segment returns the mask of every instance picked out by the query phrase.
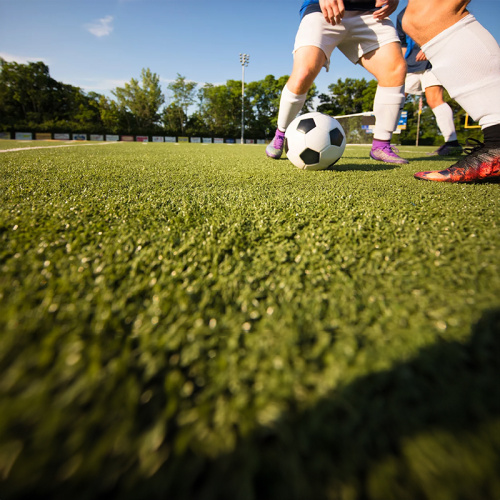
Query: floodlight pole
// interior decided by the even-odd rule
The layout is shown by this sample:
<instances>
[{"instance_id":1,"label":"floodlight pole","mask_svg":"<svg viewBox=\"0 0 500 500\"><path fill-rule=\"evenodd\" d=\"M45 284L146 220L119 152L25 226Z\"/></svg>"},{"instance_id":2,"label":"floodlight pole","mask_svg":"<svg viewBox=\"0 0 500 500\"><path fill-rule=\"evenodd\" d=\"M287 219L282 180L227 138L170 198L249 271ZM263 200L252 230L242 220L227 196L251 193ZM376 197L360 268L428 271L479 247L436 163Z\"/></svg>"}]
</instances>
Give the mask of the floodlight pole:
<instances>
[{"instance_id":1,"label":"floodlight pole","mask_svg":"<svg viewBox=\"0 0 500 500\"><path fill-rule=\"evenodd\" d=\"M244 85L245 67L247 67L249 63L249 59L250 57L248 54L244 54L240 53L240 62L242 66L242 112L241 135L241 144L244 144Z\"/></svg>"}]
</instances>

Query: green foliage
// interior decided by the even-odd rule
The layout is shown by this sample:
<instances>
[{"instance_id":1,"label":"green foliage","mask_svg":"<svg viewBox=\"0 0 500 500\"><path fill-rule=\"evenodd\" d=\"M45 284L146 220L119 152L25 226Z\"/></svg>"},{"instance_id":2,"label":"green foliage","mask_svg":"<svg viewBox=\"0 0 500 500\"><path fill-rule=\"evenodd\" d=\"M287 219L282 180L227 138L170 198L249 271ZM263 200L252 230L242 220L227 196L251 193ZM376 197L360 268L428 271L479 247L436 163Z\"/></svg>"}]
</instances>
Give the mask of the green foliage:
<instances>
[{"instance_id":1,"label":"green foliage","mask_svg":"<svg viewBox=\"0 0 500 500\"><path fill-rule=\"evenodd\" d=\"M162 123L165 131L171 135L183 135L183 131L187 120L187 116L184 111L181 107L173 103L171 103L163 109L162 114Z\"/></svg>"},{"instance_id":2,"label":"green foliage","mask_svg":"<svg viewBox=\"0 0 500 500\"><path fill-rule=\"evenodd\" d=\"M425 148L405 148L402 154L413 162L396 168L367 160L369 148L349 148L334 172L299 171L288 162L267 160L262 146L139 144L108 145L2 153L0 157L0 472L4 498L90 499L109 498L237 499L398 500L412 499L477 500L499 497L500 421L499 359L500 354L498 189L496 185L446 185L414 181L412 172L445 167L450 159L428 159Z\"/></svg>"},{"instance_id":3,"label":"green foliage","mask_svg":"<svg viewBox=\"0 0 500 500\"><path fill-rule=\"evenodd\" d=\"M247 126L249 134L259 138L273 136L277 125L277 120L281 95L282 90L288 80L289 76L285 75L277 79L272 75L267 75L264 80L249 83L246 87L245 92L250 102L250 109L246 109L245 112L248 117ZM313 100L318 94L316 85L314 83L309 90L301 113L305 113L313 110Z\"/></svg>"},{"instance_id":4,"label":"green foliage","mask_svg":"<svg viewBox=\"0 0 500 500\"><path fill-rule=\"evenodd\" d=\"M207 84L199 90L200 109L200 117L204 124L210 135L226 137L231 137L238 136L241 132L241 81L228 80L225 85L219 85Z\"/></svg>"},{"instance_id":5,"label":"green foliage","mask_svg":"<svg viewBox=\"0 0 500 500\"><path fill-rule=\"evenodd\" d=\"M248 126L249 132L254 135L261 137L268 137L273 135L277 125L277 115L278 115L281 92L288 79L288 76L283 76L277 79L272 75L267 75L263 80L255 82L250 82L246 87L245 91L253 111L250 115Z\"/></svg>"},{"instance_id":6,"label":"green foliage","mask_svg":"<svg viewBox=\"0 0 500 500\"><path fill-rule=\"evenodd\" d=\"M184 132L187 116L189 106L195 102L195 97L197 86L197 82L187 81L185 77L177 73L177 79L166 87L173 93L173 99L171 104L168 108L172 114L175 113L176 119L176 130L180 130L183 135Z\"/></svg>"},{"instance_id":7,"label":"green foliage","mask_svg":"<svg viewBox=\"0 0 500 500\"><path fill-rule=\"evenodd\" d=\"M13 130L65 132L152 134L233 137L241 135L241 81L230 80L220 85L207 84L199 89L197 84L178 74L175 81L166 86L172 96L168 105L163 108L164 98L161 90L159 76L146 69L141 71L141 82L133 79L122 88L117 88L113 91L116 101L92 92L86 94L78 88L58 82L50 77L49 68L42 62L26 64L8 63L0 58L0 130ZM263 80L246 83L245 88L244 108L246 137L261 138L272 136L276 127L281 92L288 79L286 75L276 79L273 75L267 75ZM346 78L329 86L329 93L319 95L318 111L335 116L371 111L378 82ZM443 142L431 110L425 104L421 118L419 144L437 145ZM408 129L396 138L404 144L415 144L417 132L418 100L410 95L405 105L408 115ZM445 92L445 99L453 109L458 138L464 145L468 138L482 139L481 131L474 129L464 129L465 112ZM352 142L367 141L356 120L347 125ZM313 101L318 93L315 84L310 88L302 113L313 110ZM188 114L195 101L198 96L197 109Z\"/></svg>"},{"instance_id":8,"label":"green foliage","mask_svg":"<svg viewBox=\"0 0 500 500\"><path fill-rule=\"evenodd\" d=\"M141 83L137 80L133 79L122 88L118 87L112 93L117 99L118 106L123 112L131 114L135 123L129 131L141 131L145 132L153 130L160 118L160 109L165 100L160 87L160 77L148 68L141 71Z\"/></svg>"},{"instance_id":9,"label":"green foliage","mask_svg":"<svg viewBox=\"0 0 500 500\"><path fill-rule=\"evenodd\" d=\"M438 128L434 114L431 109L427 105L424 97L420 124L419 145L441 145L444 140ZM458 139L460 143L466 144L467 139L471 138L479 140L482 140L482 132L478 129L465 129L465 111L451 98L445 90L444 95L445 102L449 104L453 111L454 121ZM416 144L418 115L419 98L416 96L408 96L404 108L408 113L408 122L407 129L402 132L400 139L403 144Z\"/></svg>"},{"instance_id":10,"label":"green foliage","mask_svg":"<svg viewBox=\"0 0 500 500\"><path fill-rule=\"evenodd\" d=\"M320 105L318 107L318 111L334 116L343 115L354 114L373 110L373 101L378 83L374 80L367 82L364 78L360 79L347 78L344 80L338 78L337 82L328 86L329 94L319 94Z\"/></svg>"},{"instance_id":11,"label":"green foliage","mask_svg":"<svg viewBox=\"0 0 500 500\"><path fill-rule=\"evenodd\" d=\"M50 77L48 66L42 62L23 64L7 62L0 58L0 127L5 130L16 128L31 130L74 131L102 132L104 124L101 119L100 112L99 96L95 94L86 95L79 88L58 82Z\"/></svg>"}]
</instances>

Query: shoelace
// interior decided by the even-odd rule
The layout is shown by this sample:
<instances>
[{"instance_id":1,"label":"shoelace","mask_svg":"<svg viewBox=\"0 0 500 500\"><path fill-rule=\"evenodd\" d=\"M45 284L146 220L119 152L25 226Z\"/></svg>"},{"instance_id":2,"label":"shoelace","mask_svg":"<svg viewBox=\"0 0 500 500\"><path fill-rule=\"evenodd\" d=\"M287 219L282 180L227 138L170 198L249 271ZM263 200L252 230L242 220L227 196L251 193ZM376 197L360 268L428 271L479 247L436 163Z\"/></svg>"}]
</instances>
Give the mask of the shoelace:
<instances>
[{"instance_id":1,"label":"shoelace","mask_svg":"<svg viewBox=\"0 0 500 500\"><path fill-rule=\"evenodd\" d=\"M392 151L392 153L397 154L399 153L399 149L394 146L390 145L392 144L387 144L381 149L384 151L386 151L389 155Z\"/></svg>"},{"instance_id":2,"label":"shoelace","mask_svg":"<svg viewBox=\"0 0 500 500\"><path fill-rule=\"evenodd\" d=\"M284 135L282 136L276 136L274 142L274 147L278 149L279 149L283 146L284 140L285 139Z\"/></svg>"},{"instance_id":3,"label":"shoelace","mask_svg":"<svg viewBox=\"0 0 500 500\"><path fill-rule=\"evenodd\" d=\"M471 138L466 139L466 144L463 150L467 155L471 154L478 151L484 147L484 143L478 140Z\"/></svg>"}]
</instances>

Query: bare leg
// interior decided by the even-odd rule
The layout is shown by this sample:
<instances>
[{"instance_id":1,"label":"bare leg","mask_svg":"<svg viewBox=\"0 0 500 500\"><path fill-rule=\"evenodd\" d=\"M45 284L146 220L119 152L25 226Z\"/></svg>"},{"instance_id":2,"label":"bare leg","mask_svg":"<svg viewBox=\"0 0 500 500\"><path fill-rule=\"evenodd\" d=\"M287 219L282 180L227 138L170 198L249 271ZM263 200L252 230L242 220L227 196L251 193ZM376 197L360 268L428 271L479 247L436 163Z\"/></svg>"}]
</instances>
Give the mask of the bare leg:
<instances>
[{"instance_id":1,"label":"bare leg","mask_svg":"<svg viewBox=\"0 0 500 500\"><path fill-rule=\"evenodd\" d=\"M266 155L271 158L275 159L279 159L282 155L284 144L284 132L289 125L301 110L307 97L307 93L321 69L326 61L326 56L322 50L314 46L306 46L300 48L295 52L292 73L281 94L280 107L278 115L278 126L273 139L266 149Z\"/></svg>"},{"instance_id":2,"label":"bare leg","mask_svg":"<svg viewBox=\"0 0 500 500\"><path fill-rule=\"evenodd\" d=\"M467 7L471 0L409 0L408 5L403 20L403 30L414 40L421 46L425 44L440 33L453 25L468 14Z\"/></svg>"}]
</instances>

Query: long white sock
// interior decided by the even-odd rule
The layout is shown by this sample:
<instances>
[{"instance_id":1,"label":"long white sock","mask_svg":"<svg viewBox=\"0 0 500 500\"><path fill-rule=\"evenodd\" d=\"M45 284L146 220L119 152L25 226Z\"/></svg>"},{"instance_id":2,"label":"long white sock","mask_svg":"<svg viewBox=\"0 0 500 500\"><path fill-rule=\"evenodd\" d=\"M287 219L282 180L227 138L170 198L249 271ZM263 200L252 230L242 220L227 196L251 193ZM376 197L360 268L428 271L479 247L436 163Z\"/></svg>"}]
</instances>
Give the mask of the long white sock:
<instances>
[{"instance_id":1,"label":"long white sock","mask_svg":"<svg viewBox=\"0 0 500 500\"><path fill-rule=\"evenodd\" d=\"M285 84L285 86L282 91L280 102L280 105L277 124L280 131L284 132L289 125L301 110L307 97L307 94L298 95L291 92Z\"/></svg>"},{"instance_id":2,"label":"long white sock","mask_svg":"<svg viewBox=\"0 0 500 500\"><path fill-rule=\"evenodd\" d=\"M378 86L376 92L374 100L373 109L375 116L374 138L379 140L386 141L390 140L393 132L396 128L398 123L401 109L405 100L404 90L404 86L396 87L384 87Z\"/></svg>"},{"instance_id":3,"label":"long white sock","mask_svg":"<svg viewBox=\"0 0 500 500\"><path fill-rule=\"evenodd\" d=\"M451 108L447 103L444 103L432 109L435 116L438 127L444 137L445 141L448 142L457 140L456 131L453 118L453 112Z\"/></svg>"},{"instance_id":4,"label":"long white sock","mask_svg":"<svg viewBox=\"0 0 500 500\"><path fill-rule=\"evenodd\" d=\"M472 15L468 15L421 47L427 58L431 61L433 70L439 80L449 93L463 108L483 129L490 126L500 123L500 47L493 37Z\"/></svg>"}]
</instances>

